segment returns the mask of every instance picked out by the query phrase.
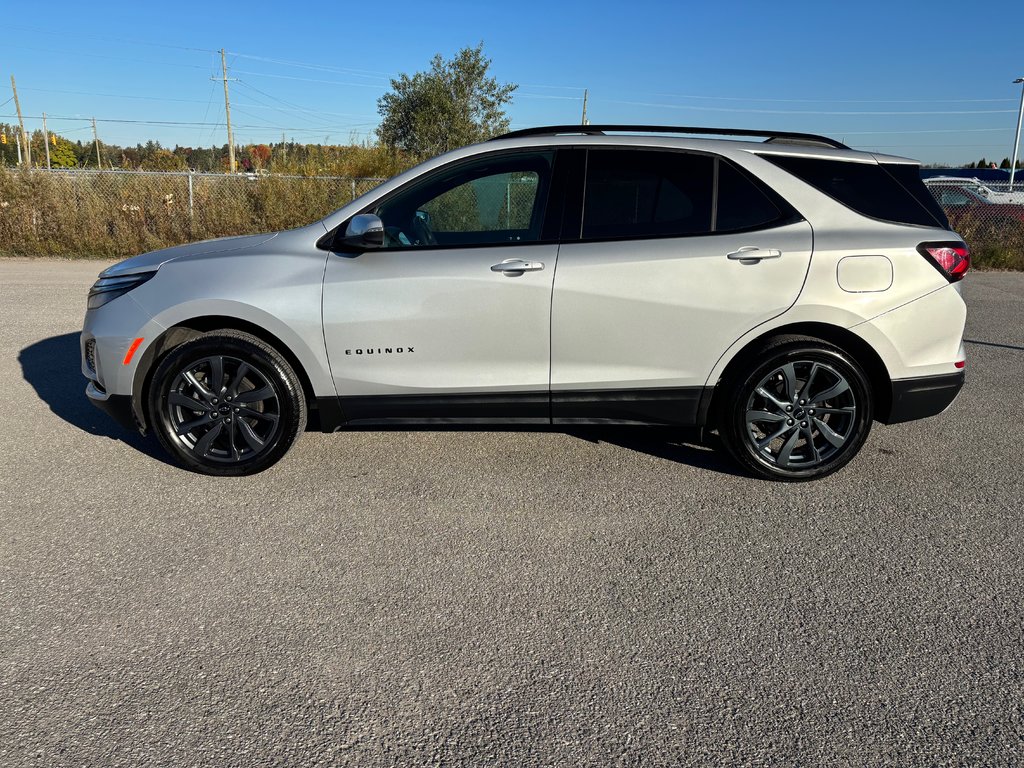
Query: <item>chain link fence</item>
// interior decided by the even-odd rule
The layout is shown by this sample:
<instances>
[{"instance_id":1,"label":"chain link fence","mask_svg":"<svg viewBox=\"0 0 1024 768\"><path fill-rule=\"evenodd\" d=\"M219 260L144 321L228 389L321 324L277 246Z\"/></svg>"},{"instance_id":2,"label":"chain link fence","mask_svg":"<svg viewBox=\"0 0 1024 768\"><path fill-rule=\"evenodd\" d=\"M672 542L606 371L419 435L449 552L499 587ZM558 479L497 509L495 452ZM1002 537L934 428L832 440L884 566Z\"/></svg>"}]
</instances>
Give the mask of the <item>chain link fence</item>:
<instances>
[{"instance_id":1,"label":"chain link fence","mask_svg":"<svg viewBox=\"0 0 1024 768\"><path fill-rule=\"evenodd\" d=\"M94 256L121 257L182 243L224 236L285 229L311 223L381 184L381 178L310 177L254 174L236 175L192 173L37 169L29 172L0 168L0 253L17 255ZM926 186L945 211L954 230L969 243L977 266L1024 270L1024 177L1011 190L1007 182L985 182L967 178L939 177L926 179ZM536 189L536 178L509 178L455 189L430 204L431 226L438 230L526 228Z\"/></svg>"},{"instance_id":2,"label":"chain link fence","mask_svg":"<svg viewBox=\"0 0 1024 768\"><path fill-rule=\"evenodd\" d=\"M970 246L974 263L988 268L1024 270L1024 177L1011 188L1008 182L993 182L967 178L949 177L935 177L925 180L925 185L946 213L952 227Z\"/></svg>"},{"instance_id":3,"label":"chain link fence","mask_svg":"<svg viewBox=\"0 0 1024 768\"><path fill-rule=\"evenodd\" d=\"M384 178L309 177L253 174L243 175L119 171L53 170L11 171L0 168L0 252L17 255L96 256L122 257L177 244L217 237L285 229L312 223L380 184Z\"/></svg>"}]
</instances>

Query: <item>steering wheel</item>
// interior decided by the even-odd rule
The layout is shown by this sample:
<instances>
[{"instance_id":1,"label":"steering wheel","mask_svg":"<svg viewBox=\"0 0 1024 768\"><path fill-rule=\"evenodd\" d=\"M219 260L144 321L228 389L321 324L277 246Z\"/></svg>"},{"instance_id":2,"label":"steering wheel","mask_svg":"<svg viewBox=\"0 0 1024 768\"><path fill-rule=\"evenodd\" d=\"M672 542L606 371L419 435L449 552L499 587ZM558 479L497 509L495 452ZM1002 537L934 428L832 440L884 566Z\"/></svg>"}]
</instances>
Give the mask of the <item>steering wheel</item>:
<instances>
[{"instance_id":1,"label":"steering wheel","mask_svg":"<svg viewBox=\"0 0 1024 768\"><path fill-rule=\"evenodd\" d=\"M411 227L413 235L413 241L415 245L436 245L438 244L433 232L426 220L420 216L414 214Z\"/></svg>"}]
</instances>

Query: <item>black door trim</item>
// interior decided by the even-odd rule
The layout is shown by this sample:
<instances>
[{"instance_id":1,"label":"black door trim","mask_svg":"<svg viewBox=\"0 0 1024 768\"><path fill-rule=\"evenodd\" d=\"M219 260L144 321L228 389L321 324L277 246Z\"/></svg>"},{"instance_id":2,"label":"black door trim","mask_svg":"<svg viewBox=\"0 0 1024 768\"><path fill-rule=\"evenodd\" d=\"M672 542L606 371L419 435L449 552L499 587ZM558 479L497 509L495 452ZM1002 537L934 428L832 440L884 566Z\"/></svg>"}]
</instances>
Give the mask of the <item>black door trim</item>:
<instances>
[{"instance_id":1,"label":"black door trim","mask_svg":"<svg viewBox=\"0 0 1024 768\"><path fill-rule=\"evenodd\" d=\"M457 424L468 425L611 425L693 426L698 424L701 404L709 396L705 387L682 387L678 388L661 388L535 392L357 396L344 396L340 398L318 398L321 431L331 431L345 426Z\"/></svg>"},{"instance_id":2,"label":"black door trim","mask_svg":"<svg viewBox=\"0 0 1024 768\"><path fill-rule=\"evenodd\" d=\"M700 403L705 387L682 387L675 388L618 389L612 390L552 391L552 423L557 424L594 424L688 426L696 425Z\"/></svg>"}]
</instances>

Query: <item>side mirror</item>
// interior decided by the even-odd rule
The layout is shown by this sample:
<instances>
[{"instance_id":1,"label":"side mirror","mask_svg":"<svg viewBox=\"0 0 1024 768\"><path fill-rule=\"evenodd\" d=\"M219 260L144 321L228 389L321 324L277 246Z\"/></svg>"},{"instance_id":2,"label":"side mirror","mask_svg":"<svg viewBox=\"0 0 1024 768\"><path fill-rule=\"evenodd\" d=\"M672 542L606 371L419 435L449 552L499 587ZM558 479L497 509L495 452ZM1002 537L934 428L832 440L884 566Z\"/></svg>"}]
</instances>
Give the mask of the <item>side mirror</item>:
<instances>
[{"instance_id":1,"label":"side mirror","mask_svg":"<svg viewBox=\"0 0 1024 768\"><path fill-rule=\"evenodd\" d=\"M384 227L380 218L374 214L358 214L349 221L343 236L335 239L334 248L342 250L349 249L362 251L384 247Z\"/></svg>"}]
</instances>

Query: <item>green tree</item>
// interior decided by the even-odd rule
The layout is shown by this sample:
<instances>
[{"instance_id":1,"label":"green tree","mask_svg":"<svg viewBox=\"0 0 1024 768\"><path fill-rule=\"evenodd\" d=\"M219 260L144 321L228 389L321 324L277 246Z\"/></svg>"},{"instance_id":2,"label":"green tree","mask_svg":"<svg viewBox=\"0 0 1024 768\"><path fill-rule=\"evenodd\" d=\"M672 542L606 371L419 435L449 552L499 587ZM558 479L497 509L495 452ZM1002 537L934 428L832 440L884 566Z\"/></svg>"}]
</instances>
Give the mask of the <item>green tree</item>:
<instances>
[{"instance_id":1,"label":"green tree","mask_svg":"<svg viewBox=\"0 0 1024 768\"><path fill-rule=\"evenodd\" d=\"M439 53L432 60L430 70L409 76L403 73L396 79L391 80L391 91L378 99L378 111L382 118L377 134L384 144L407 152L418 157L429 157L468 144L484 140L509 130L509 119L503 107L511 101L517 85L500 83L487 75L492 60L485 58L481 42L476 48L463 48L450 60L444 60Z\"/></svg>"},{"instance_id":2,"label":"green tree","mask_svg":"<svg viewBox=\"0 0 1024 768\"><path fill-rule=\"evenodd\" d=\"M1010 159L1008 157L1004 157L999 166L1002 169L1010 169L1011 165Z\"/></svg>"},{"instance_id":3,"label":"green tree","mask_svg":"<svg viewBox=\"0 0 1024 768\"><path fill-rule=\"evenodd\" d=\"M58 168L72 168L76 166L78 161L73 144L65 138L51 134L56 139L55 143L51 143L50 154L51 167Z\"/></svg>"},{"instance_id":4,"label":"green tree","mask_svg":"<svg viewBox=\"0 0 1024 768\"><path fill-rule=\"evenodd\" d=\"M184 170L186 166L184 159L168 150L161 148L155 148L142 161L140 165L142 170L159 171L171 171Z\"/></svg>"}]
</instances>

